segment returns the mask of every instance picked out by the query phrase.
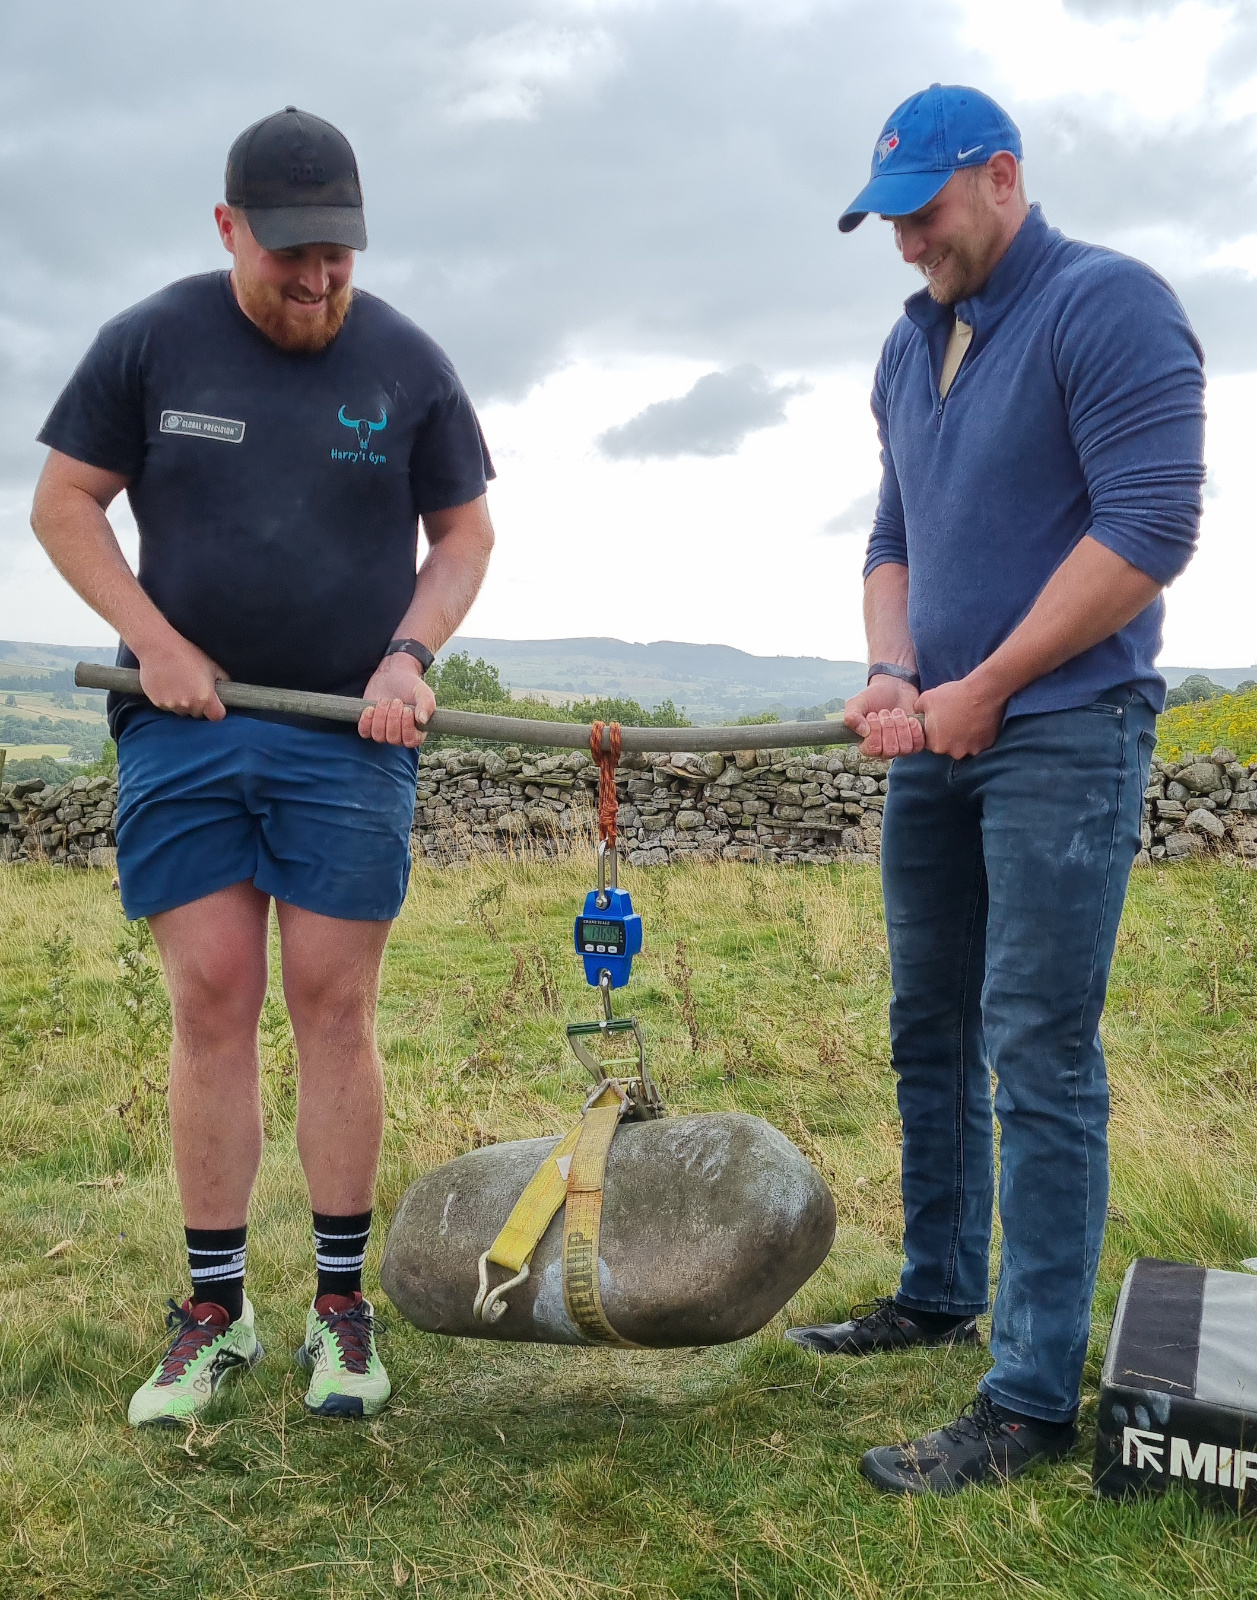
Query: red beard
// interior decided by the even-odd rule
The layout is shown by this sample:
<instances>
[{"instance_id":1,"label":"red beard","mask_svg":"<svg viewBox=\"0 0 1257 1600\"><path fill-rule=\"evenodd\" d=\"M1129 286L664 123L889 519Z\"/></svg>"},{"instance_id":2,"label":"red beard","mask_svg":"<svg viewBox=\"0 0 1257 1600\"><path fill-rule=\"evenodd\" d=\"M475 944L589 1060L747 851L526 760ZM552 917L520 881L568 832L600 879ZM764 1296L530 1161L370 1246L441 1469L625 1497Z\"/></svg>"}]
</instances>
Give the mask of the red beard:
<instances>
[{"instance_id":1,"label":"red beard","mask_svg":"<svg viewBox=\"0 0 1257 1600\"><path fill-rule=\"evenodd\" d=\"M341 289L329 290L319 314L314 317L292 311L291 301L279 290L255 278L247 277L237 266L232 276L238 303L249 318L280 349L290 352L316 353L326 348L337 336L349 311L353 292L352 283L346 283Z\"/></svg>"}]
</instances>

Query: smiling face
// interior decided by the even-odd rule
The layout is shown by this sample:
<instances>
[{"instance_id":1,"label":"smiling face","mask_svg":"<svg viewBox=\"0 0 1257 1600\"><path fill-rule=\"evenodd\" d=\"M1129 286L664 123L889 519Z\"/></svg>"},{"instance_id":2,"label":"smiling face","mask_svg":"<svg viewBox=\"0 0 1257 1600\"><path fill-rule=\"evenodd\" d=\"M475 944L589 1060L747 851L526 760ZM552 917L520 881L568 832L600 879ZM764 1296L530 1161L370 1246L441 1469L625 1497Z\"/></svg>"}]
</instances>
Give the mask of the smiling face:
<instances>
[{"instance_id":1,"label":"smiling face","mask_svg":"<svg viewBox=\"0 0 1257 1600\"><path fill-rule=\"evenodd\" d=\"M1029 211L1018 162L1010 153L999 153L983 166L956 171L930 203L910 215L884 218L892 222L896 245L904 259L924 276L932 299L949 306L981 290Z\"/></svg>"},{"instance_id":2,"label":"smiling face","mask_svg":"<svg viewBox=\"0 0 1257 1600\"><path fill-rule=\"evenodd\" d=\"M272 342L285 351L315 353L331 343L343 324L351 303L354 250L337 244L310 244L278 251L265 250L256 240L241 209L220 204L214 211L223 244L234 257L231 282L240 308Z\"/></svg>"}]
</instances>

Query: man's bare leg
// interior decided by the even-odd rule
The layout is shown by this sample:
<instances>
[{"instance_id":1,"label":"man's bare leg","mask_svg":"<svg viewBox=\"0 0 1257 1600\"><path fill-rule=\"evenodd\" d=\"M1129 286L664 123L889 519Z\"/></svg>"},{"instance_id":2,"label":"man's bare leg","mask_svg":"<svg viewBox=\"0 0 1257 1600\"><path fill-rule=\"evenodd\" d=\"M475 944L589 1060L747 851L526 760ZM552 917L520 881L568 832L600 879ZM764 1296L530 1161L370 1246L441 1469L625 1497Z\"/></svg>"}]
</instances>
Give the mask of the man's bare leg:
<instances>
[{"instance_id":1,"label":"man's bare leg","mask_svg":"<svg viewBox=\"0 0 1257 1600\"><path fill-rule=\"evenodd\" d=\"M371 1303L362 1296L362 1263L369 1235L384 1118L383 1076L374 1038L380 965L391 924L330 918L277 902L285 994L297 1044L299 1067L297 1142L311 1198L318 1280L297 1362L311 1374L304 1405L315 1415L374 1416L389 1399L391 1384L378 1352Z\"/></svg>"},{"instance_id":2,"label":"man's bare leg","mask_svg":"<svg viewBox=\"0 0 1257 1600\"><path fill-rule=\"evenodd\" d=\"M267 986L267 925L270 899L247 881L148 919L164 968L171 1001L174 1030L169 1082L171 1137L186 1226L197 1230L243 1227L260 1160L263 1141L257 1028Z\"/></svg>"},{"instance_id":3,"label":"man's bare leg","mask_svg":"<svg viewBox=\"0 0 1257 1600\"><path fill-rule=\"evenodd\" d=\"M333 919L277 901L281 940L284 990L297 1044L299 1067L297 1142L314 1212L342 1216L371 1210L383 1131L384 1103L382 1072L375 1041L375 1018L381 962L391 923Z\"/></svg>"}]
</instances>

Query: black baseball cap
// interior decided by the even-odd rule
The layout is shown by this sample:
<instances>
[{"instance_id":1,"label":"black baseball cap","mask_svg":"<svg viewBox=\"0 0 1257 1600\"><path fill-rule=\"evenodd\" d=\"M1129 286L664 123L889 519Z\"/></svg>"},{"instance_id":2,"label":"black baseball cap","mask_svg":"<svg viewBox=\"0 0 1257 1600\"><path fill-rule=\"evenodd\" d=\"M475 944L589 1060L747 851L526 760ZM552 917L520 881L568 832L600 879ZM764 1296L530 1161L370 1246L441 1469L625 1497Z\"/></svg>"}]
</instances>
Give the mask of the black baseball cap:
<instances>
[{"instance_id":1,"label":"black baseball cap","mask_svg":"<svg viewBox=\"0 0 1257 1600\"><path fill-rule=\"evenodd\" d=\"M313 243L334 243L362 251L368 245L357 162L347 138L329 122L290 105L248 127L233 143L226 162L225 203L243 209L255 238L267 250L278 250Z\"/></svg>"}]
</instances>

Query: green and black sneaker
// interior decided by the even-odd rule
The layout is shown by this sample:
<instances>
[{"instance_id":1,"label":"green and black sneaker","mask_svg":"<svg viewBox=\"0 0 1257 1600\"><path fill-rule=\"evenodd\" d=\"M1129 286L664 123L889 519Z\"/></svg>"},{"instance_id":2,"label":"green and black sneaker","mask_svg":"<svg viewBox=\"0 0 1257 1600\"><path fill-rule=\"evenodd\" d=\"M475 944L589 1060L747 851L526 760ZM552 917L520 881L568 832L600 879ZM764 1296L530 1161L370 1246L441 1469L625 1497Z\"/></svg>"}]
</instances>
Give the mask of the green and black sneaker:
<instances>
[{"instance_id":1,"label":"green and black sneaker","mask_svg":"<svg viewBox=\"0 0 1257 1600\"><path fill-rule=\"evenodd\" d=\"M178 1328L170 1346L150 1378L133 1394L128 1411L128 1423L134 1427L146 1425L178 1426L209 1406L222 1380L232 1371L253 1367L264 1353L255 1331L253 1306L245 1297L241 1318L231 1322L226 1311L217 1304L168 1301L167 1328Z\"/></svg>"},{"instance_id":2,"label":"green and black sneaker","mask_svg":"<svg viewBox=\"0 0 1257 1600\"><path fill-rule=\"evenodd\" d=\"M305 1342L296 1354L297 1364L312 1374L304 1403L310 1412L329 1417L371 1417L381 1412L391 1393L391 1383L376 1350L373 1306L357 1290L351 1295L326 1294L315 1300L308 1313Z\"/></svg>"}]
</instances>

